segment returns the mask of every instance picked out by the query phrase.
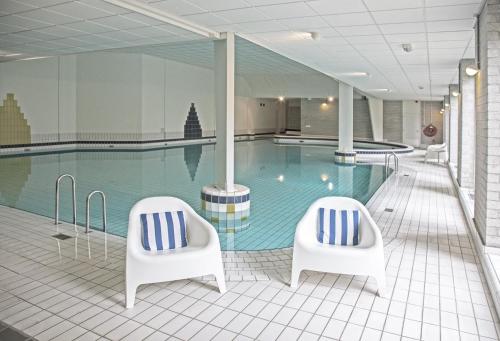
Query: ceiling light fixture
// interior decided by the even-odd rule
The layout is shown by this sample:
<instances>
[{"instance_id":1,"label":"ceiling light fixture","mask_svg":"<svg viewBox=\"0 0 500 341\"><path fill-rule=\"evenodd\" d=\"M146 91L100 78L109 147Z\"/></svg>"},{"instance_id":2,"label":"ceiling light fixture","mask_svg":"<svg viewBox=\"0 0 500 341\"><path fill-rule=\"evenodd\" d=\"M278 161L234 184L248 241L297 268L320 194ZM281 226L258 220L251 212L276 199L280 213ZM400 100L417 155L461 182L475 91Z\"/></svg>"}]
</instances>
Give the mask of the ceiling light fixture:
<instances>
[{"instance_id":1,"label":"ceiling light fixture","mask_svg":"<svg viewBox=\"0 0 500 341\"><path fill-rule=\"evenodd\" d=\"M33 60L40 59L49 58L49 56L40 56L36 57L32 57L20 59L19 60L27 61L29 60Z\"/></svg>"},{"instance_id":2,"label":"ceiling light fixture","mask_svg":"<svg viewBox=\"0 0 500 341\"><path fill-rule=\"evenodd\" d=\"M391 92L391 89L385 88L376 88L374 89L370 89L367 91L372 92L384 92L388 93Z\"/></svg>"},{"instance_id":3,"label":"ceiling light fixture","mask_svg":"<svg viewBox=\"0 0 500 341\"><path fill-rule=\"evenodd\" d=\"M408 53L412 51L413 49L413 47L411 43L405 43L401 45L404 52Z\"/></svg>"},{"instance_id":4,"label":"ceiling light fixture","mask_svg":"<svg viewBox=\"0 0 500 341\"><path fill-rule=\"evenodd\" d=\"M333 102L334 101L334 97L332 96L328 96L327 101L329 102Z\"/></svg>"},{"instance_id":5,"label":"ceiling light fixture","mask_svg":"<svg viewBox=\"0 0 500 341\"><path fill-rule=\"evenodd\" d=\"M465 72L468 76L472 77L476 75L479 71L479 70L476 65L470 65L465 68Z\"/></svg>"},{"instance_id":6,"label":"ceiling light fixture","mask_svg":"<svg viewBox=\"0 0 500 341\"><path fill-rule=\"evenodd\" d=\"M22 55L21 53L10 53L12 54L7 54L1 56L3 57L14 57Z\"/></svg>"},{"instance_id":7,"label":"ceiling light fixture","mask_svg":"<svg viewBox=\"0 0 500 341\"><path fill-rule=\"evenodd\" d=\"M449 103L445 103L445 107L449 107Z\"/></svg>"},{"instance_id":8,"label":"ceiling light fixture","mask_svg":"<svg viewBox=\"0 0 500 341\"><path fill-rule=\"evenodd\" d=\"M285 96L279 96L278 99L280 102L283 102L285 98L283 97Z\"/></svg>"},{"instance_id":9,"label":"ceiling light fixture","mask_svg":"<svg viewBox=\"0 0 500 341\"><path fill-rule=\"evenodd\" d=\"M459 94L459 92L455 90L456 91L452 91L452 93L451 93L453 97L457 97Z\"/></svg>"},{"instance_id":10,"label":"ceiling light fixture","mask_svg":"<svg viewBox=\"0 0 500 341\"><path fill-rule=\"evenodd\" d=\"M339 75L351 77L368 77L371 75L367 72L362 72L356 71L354 72L349 72L339 73Z\"/></svg>"}]
</instances>

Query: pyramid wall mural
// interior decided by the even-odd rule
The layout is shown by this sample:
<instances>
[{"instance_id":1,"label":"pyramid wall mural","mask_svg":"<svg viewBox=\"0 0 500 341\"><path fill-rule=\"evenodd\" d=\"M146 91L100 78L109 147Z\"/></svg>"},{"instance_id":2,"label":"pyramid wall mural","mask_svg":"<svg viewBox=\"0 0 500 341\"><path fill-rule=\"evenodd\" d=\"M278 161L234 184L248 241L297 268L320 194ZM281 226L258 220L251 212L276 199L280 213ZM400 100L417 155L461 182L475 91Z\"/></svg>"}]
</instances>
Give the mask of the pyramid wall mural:
<instances>
[{"instance_id":1,"label":"pyramid wall mural","mask_svg":"<svg viewBox=\"0 0 500 341\"><path fill-rule=\"evenodd\" d=\"M201 138L202 136L202 131L194 103L191 103L191 105L184 127L184 138L187 139L192 139Z\"/></svg>"},{"instance_id":2,"label":"pyramid wall mural","mask_svg":"<svg viewBox=\"0 0 500 341\"><path fill-rule=\"evenodd\" d=\"M17 100L14 99L14 94L8 93L6 98L3 102L3 106L0 106L0 145L6 145L29 144L31 143L31 130L29 125L18 105Z\"/></svg>"}]
</instances>

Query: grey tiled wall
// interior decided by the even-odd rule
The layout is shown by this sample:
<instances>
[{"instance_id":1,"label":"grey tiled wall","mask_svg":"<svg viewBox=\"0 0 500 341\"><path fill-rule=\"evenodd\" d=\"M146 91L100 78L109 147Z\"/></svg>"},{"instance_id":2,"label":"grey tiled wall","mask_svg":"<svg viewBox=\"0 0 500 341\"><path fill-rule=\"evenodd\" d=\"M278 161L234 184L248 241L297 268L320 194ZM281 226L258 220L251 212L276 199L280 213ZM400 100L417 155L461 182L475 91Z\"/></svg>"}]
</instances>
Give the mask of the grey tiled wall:
<instances>
[{"instance_id":1,"label":"grey tiled wall","mask_svg":"<svg viewBox=\"0 0 500 341\"><path fill-rule=\"evenodd\" d=\"M403 101L389 101L387 100L383 102L383 136L384 140L396 142L402 142L403 122L402 118L403 116Z\"/></svg>"}]
</instances>

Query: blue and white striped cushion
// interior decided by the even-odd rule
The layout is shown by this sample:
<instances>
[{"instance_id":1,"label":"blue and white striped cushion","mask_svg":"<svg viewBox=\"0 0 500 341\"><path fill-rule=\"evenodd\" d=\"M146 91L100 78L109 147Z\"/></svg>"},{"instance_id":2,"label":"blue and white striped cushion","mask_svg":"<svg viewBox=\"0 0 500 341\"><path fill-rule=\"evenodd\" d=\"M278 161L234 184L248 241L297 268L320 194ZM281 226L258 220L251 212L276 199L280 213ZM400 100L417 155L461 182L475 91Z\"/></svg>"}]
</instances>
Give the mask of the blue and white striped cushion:
<instances>
[{"instance_id":1,"label":"blue and white striped cushion","mask_svg":"<svg viewBox=\"0 0 500 341\"><path fill-rule=\"evenodd\" d=\"M318 217L319 221L318 226L318 241L325 244L349 246L356 245L358 244L359 232L359 222L360 216L358 210L342 210L319 208Z\"/></svg>"},{"instance_id":2,"label":"blue and white striped cushion","mask_svg":"<svg viewBox=\"0 0 500 341\"><path fill-rule=\"evenodd\" d=\"M186 229L184 215L182 211L177 211L175 212L149 213L140 215L142 227L142 243L145 250L152 251L157 251L180 248L187 246Z\"/></svg>"}]
</instances>

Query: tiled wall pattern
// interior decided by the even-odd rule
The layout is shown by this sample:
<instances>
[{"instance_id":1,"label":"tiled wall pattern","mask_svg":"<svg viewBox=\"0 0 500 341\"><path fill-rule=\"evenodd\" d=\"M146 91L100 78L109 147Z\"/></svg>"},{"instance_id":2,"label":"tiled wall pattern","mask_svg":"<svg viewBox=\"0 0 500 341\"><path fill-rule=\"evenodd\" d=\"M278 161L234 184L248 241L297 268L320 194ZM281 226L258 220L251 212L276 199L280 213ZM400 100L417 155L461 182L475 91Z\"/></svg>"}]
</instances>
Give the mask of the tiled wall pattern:
<instances>
[{"instance_id":1,"label":"tiled wall pattern","mask_svg":"<svg viewBox=\"0 0 500 341\"><path fill-rule=\"evenodd\" d=\"M300 130L301 128L301 103L300 99L292 99L287 101L286 116L286 130Z\"/></svg>"},{"instance_id":2,"label":"tiled wall pattern","mask_svg":"<svg viewBox=\"0 0 500 341\"><path fill-rule=\"evenodd\" d=\"M403 138L402 134L403 128L403 121L402 117L403 105L402 101L384 101L383 106L383 136L384 140L396 142L402 142Z\"/></svg>"},{"instance_id":3,"label":"tiled wall pattern","mask_svg":"<svg viewBox=\"0 0 500 341\"><path fill-rule=\"evenodd\" d=\"M500 144L500 109L498 102L500 83L500 66L498 62L498 52L500 44L500 0L487 0L485 5L479 17L479 51L480 71L476 77L476 155L475 172L476 176L475 187L475 217L476 227L486 245L491 246L500 246L500 168L500 157L498 151Z\"/></svg>"},{"instance_id":4,"label":"tiled wall pattern","mask_svg":"<svg viewBox=\"0 0 500 341\"><path fill-rule=\"evenodd\" d=\"M184 138L187 139L194 139L201 138L202 136L202 130L198 117L194 103L191 103L187 118L185 122L184 129Z\"/></svg>"},{"instance_id":5,"label":"tiled wall pattern","mask_svg":"<svg viewBox=\"0 0 500 341\"><path fill-rule=\"evenodd\" d=\"M462 59L459 65L459 84L460 94L458 97L459 104L458 119L458 147L457 180L461 187L470 188L474 187L474 168L475 146L475 79L465 74L465 70L466 66L474 63L474 59Z\"/></svg>"},{"instance_id":6,"label":"tiled wall pattern","mask_svg":"<svg viewBox=\"0 0 500 341\"><path fill-rule=\"evenodd\" d=\"M12 93L8 93L6 97L3 101L3 106L0 106L0 145L9 144L25 144L31 142L31 129L20 108Z\"/></svg>"},{"instance_id":7,"label":"tiled wall pattern","mask_svg":"<svg viewBox=\"0 0 500 341\"><path fill-rule=\"evenodd\" d=\"M353 133L355 138L365 138L372 139L373 135L370 117L369 107L368 104L368 100L364 99L354 99L353 104L353 115L354 129Z\"/></svg>"},{"instance_id":8,"label":"tiled wall pattern","mask_svg":"<svg viewBox=\"0 0 500 341\"><path fill-rule=\"evenodd\" d=\"M338 121L339 117L338 108L338 100L336 97L332 103L325 102L325 99L302 99L301 112L301 130L303 134L312 135L317 135L338 136ZM353 134L355 138L373 138L368 103L367 99L355 98L353 102Z\"/></svg>"}]
</instances>

